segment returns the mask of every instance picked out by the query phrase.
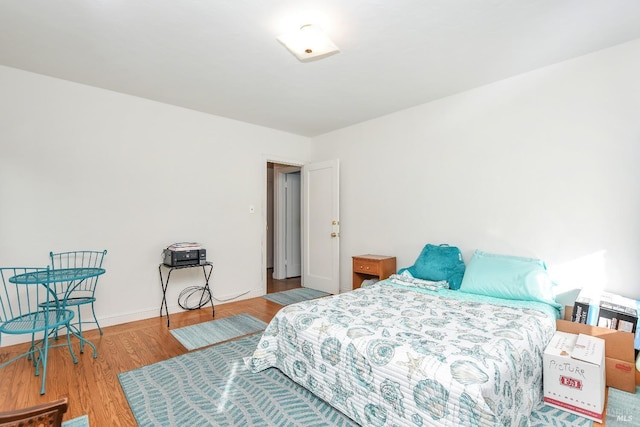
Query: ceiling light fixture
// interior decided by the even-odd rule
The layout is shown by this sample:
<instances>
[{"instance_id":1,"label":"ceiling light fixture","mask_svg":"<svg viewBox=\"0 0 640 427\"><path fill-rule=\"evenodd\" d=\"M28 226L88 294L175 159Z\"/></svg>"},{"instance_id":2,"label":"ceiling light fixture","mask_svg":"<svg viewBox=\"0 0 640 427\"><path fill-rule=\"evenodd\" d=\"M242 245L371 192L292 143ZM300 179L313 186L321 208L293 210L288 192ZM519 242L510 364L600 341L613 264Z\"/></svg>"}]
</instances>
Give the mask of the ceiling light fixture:
<instances>
[{"instance_id":1,"label":"ceiling light fixture","mask_svg":"<svg viewBox=\"0 0 640 427\"><path fill-rule=\"evenodd\" d=\"M340 52L339 48L336 46L320 28L311 24L302 25L298 30L278 36L277 40L281 43L294 55L302 62L306 62L323 58L331 55Z\"/></svg>"}]
</instances>

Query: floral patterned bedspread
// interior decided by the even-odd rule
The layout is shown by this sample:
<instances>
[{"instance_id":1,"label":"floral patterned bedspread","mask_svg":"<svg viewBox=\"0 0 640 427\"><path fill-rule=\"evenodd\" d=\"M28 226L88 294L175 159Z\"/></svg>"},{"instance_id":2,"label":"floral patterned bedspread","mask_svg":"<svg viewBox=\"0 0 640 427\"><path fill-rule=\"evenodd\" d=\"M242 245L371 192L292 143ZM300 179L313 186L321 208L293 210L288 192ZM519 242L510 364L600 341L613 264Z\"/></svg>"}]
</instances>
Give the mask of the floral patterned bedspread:
<instances>
[{"instance_id":1,"label":"floral patterned bedspread","mask_svg":"<svg viewBox=\"0 0 640 427\"><path fill-rule=\"evenodd\" d=\"M555 309L541 303L508 301L447 290L433 291L417 290L395 285L388 280L351 292L290 305L280 310L266 329L253 355L244 361L254 373L275 366L289 377L362 425L383 426L503 426L527 426L530 413L542 400L542 357L544 348L555 331Z\"/></svg>"}]
</instances>

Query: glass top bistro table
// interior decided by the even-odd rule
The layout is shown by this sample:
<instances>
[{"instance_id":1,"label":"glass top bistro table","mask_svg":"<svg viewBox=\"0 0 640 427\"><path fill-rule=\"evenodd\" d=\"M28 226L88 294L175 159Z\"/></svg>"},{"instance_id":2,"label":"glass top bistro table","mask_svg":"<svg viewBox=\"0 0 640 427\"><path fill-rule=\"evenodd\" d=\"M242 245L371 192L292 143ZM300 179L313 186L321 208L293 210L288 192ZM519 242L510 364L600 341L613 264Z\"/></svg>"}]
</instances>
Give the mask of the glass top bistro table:
<instances>
[{"instance_id":1,"label":"glass top bistro table","mask_svg":"<svg viewBox=\"0 0 640 427\"><path fill-rule=\"evenodd\" d=\"M9 282L16 284L29 285L40 285L44 286L53 298L53 303L62 308L66 308L66 302L69 297L71 292L77 287L81 285L84 280L104 274L106 270L102 268L70 268L66 269L50 269L20 274L9 278ZM80 332L76 328L72 326L69 332L80 340L81 348L84 344L88 344L93 350L93 357L97 359L97 350L94 344L84 338ZM57 295L55 289L55 283L60 283L63 282L73 282L64 295Z\"/></svg>"}]
</instances>

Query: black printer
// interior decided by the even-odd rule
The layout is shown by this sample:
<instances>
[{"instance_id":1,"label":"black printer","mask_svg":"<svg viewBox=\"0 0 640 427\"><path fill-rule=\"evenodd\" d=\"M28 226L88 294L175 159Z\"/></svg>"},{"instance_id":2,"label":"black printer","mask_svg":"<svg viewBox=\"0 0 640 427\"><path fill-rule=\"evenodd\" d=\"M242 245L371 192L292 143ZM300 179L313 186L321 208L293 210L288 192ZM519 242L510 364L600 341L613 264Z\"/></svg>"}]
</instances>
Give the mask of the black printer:
<instances>
[{"instance_id":1,"label":"black printer","mask_svg":"<svg viewBox=\"0 0 640 427\"><path fill-rule=\"evenodd\" d=\"M187 244L186 243L180 244L176 243L163 250L163 263L168 266L175 267L193 265L203 265L207 263L206 253L206 249L200 247L199 245L191 243Z\"/></svg>"}]
</instances>

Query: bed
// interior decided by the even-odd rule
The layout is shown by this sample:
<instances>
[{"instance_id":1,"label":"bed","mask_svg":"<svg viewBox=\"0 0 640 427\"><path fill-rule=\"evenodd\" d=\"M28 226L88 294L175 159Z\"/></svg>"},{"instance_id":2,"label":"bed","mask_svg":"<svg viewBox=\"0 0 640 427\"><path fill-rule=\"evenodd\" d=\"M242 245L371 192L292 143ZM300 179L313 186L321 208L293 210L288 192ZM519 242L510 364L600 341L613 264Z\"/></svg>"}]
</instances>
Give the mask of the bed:
<instances>
[{"instance_id":1,"label":"bed","mask_svg":"<svg viewBox=\"0 0 640 427\"><path fill-rule=\"evenodd\" d=\"M426 425L445 426L520 426L529 424L529 414L542 402L542 356L544 348L553 335L558 311L554 305L538 301L500 298L448 289L441 281L419 286L414 278L406 282L397 274L390 279L347 293L289 305L280 310L267 327L254 353L244 361L253 372L275 367L361 425L384 426Z\"/></svg>"}]
</instances>

